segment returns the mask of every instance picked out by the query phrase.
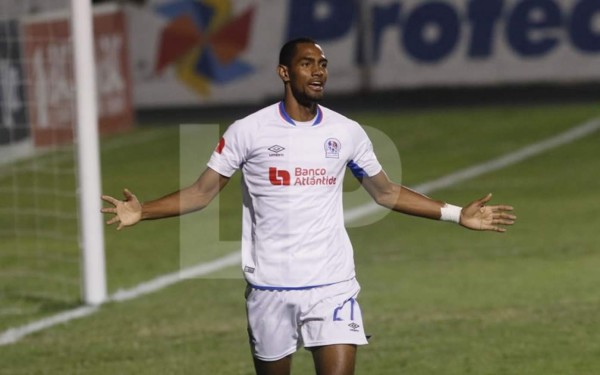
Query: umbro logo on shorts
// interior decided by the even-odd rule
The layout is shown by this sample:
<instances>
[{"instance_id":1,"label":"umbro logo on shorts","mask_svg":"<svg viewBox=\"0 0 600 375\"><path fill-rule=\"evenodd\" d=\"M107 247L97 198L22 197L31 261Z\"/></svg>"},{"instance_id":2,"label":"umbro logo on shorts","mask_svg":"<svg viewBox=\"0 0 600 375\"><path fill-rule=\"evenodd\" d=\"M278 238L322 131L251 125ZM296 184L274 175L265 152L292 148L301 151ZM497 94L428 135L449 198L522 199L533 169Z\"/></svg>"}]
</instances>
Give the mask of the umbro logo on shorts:
<instances>
[{"instance_id":1,"label":"umbro logo on shorts","mask_svg":"<svg viewBox=\"0 0 600 375\"><path fill-rule=\"evenodd\" d=\"M359 332L358 327L359 329L360 325L356 323L352 322L353 323L349 323L348 326L349 326L351 331L354 332Z\"/></svg>"}]
</instances>

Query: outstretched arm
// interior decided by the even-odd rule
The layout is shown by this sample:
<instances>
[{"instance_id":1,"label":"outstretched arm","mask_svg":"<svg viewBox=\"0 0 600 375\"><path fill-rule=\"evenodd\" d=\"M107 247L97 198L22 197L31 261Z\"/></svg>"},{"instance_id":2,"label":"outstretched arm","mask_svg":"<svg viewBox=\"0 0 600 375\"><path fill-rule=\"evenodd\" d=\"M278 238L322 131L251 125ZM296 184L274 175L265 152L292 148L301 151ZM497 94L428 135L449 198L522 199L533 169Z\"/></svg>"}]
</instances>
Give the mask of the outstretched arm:
<instances>
[{"instance_id":1,"label":"outstretched arm","mask_svg":"<svg viewBox=\"0 0 600 375\"><path fill-rule=\"evenodd\" d=\"M378 204L387 208L410 215L439 220L447 218L445 212L449 212L451 217L454 210L455 221L468 229L502 232L506 231L505 225L512 225L517 217L509 213L514 208L506 205L485 206L491 200L492 194L472 202L461 209L454 206L449 206L444 202L435 200L401 185L391 182L385 172L383 171L372 177L364 177L360 179L362 185Z\"/></svg>"},{"instance_id":2,"label":"outstretched arm","mask_svg":"<svg viewBox=\"0 0 600 375\"><path fill-rule=\"evenodd\" d=\"M110 225L118 222L117 231L127 226L131 226L142 220L147 220L178 216L205 208L220 191L222 190L229 180L229 178L223 176L208 167L195 182L195 183L188 187L155 200L143 203L140 203L136 196L127 189L124 190L125 200L121 201L111 196L104 195L100 198L114 206L101 209L103 213L115 214L115 216L106 222Z\"/></svg>"}]
</instances>

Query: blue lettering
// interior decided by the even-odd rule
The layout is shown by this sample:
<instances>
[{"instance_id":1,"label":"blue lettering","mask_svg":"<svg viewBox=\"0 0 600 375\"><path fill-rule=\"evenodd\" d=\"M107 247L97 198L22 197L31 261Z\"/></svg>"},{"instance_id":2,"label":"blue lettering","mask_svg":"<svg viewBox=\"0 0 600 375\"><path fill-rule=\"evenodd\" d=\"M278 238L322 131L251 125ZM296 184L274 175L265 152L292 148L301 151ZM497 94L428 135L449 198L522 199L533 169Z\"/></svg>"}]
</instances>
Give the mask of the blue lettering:
<instances>
[{"instance_id":1,"label":"blue lettering","mask_svg":"<svg viewBox=\"0 0 600 375\"><path fill-rule=\"evenodd\" d=\"M600 16L600 0L469 0L464 2L445 0L432 0L412 3L412 8L404 6L406 0L391 0L384 2L368 2L371 22L361 27L371 27L371 62L379 61L385 34L391 31L399 35L399 51L419 62L433 63L445 59L458 49L460 43L464 43L460 48L470 59L487 59L494 55L494 47L501 37L506 37L506 45L518 56L529 58L541 57L555 50L562 43L570 43L571 47L586 53L600 53L600 30L596 24ZM359 1L337 0L289 0L288 28L286 32L288 39L301 36L309 36L321 42L330 42L356 32L356 62L360 65L365 61L363 39L357 34L362 31L356 22L361 20Z\"/></svg>"},{"instance_id":2,"label":"blue lettering","mask_svg":"<svg viewBox=\"0 0 600 375\"><path fill-rule=\"evenodd\" d=\"M471 33L471 41L469 46L468 55L472 57L486 57L490 56L494 38L494 27L502 14L503 0L471 0L468 6L468 18L472 24Z\"/></svg>"},{"instance_id":3,"label":"blue lettering","mask_svg":"<svg viewBox=\"0 0 600 375\"><path fill-rule=\"evenodd\" d=\"M507 27L508 37L508 42L515 51L524 56L539 56L545 54L555 47L560 41L556 38L542 32L545 29L557 28L561 26L562 20L561 12L556 3L549 0L524 0L515 6L512 16L509 18Z\"/></svg>"},{"instance_id":4,"label":"blue lettering","mask_svg":"<svg viewBox=\"0 0 600 375\"><path fill-rule=\"evenodd\" d=\"M431 62L439 60L447 56L455 47L460 35L460 22L456 12L448 3L434 2L430 2L414 10L410 15L406 21L404 31L404 44L407 51L412 57L422 61ZM436 35L427 35L429 32Z\"/></svg>"},{"instance_id":5,"label":"blue lettering","mask_svg":"<svg viewBox=\"0 0 600 375\"><path fill-rule=\"evenodd\" d=\"M587 52L600 52L600 31L598 30L594 33L592 21L593 21L594 17L600 17L600 1L596 0L583 0L576 5L573 11L570 22L570 34L571 40L576 47L582 51Z\"/></svg>"},{"instance_id":6,"label":"blue lettering","mask_svg":"<svg viewBox=\"0 0 600 375\"><path fill-rule=\"evenodd\" d=\"M310 37L320 42L323 42L341 37L348 33L354 24L355 10L355 6L349 6L347 0L292 0L290 3L290 8L288 20L289 29L287 35L287 40L298 37Z\"/></svg>"},{"instance_id":7,"label":"blue lettering","mask_svg":"<svg viewBox=\"0 0 600 375\"><path fill-rule=\"evenodd\" d=\"M384 30L391 25L398 25L400 21L399 17L401 8L401 4L392 4L386 7L382 6L374 6L372 11L373 27L373 61L377 61L380 54L379 54L381 42L381 38Z\"/></svg>"}]
</instances>

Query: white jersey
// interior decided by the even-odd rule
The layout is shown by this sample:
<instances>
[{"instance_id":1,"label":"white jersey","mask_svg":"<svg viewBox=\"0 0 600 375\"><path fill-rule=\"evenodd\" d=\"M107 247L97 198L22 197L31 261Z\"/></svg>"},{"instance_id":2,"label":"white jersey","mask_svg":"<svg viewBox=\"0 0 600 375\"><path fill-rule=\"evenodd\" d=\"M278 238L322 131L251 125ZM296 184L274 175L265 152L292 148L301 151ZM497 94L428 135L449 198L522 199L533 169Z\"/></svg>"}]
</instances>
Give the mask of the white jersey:
<instances>
[{"instance_id":1,"label":"white jersey","mask_svg":"<svg viewBox=\"0 0 600 375\"><path fill-rule=\"evenodd\" d=\"M239 168L243 173L243 184L242 268L247 282L256 288L275 289L302 289L331 284L351 279L355 274L352 246L344 225L342 201L342 186L346 166L358 175L372 176L382 171L374 153L370 140L359 124L329 109L319 106L316 118L309 123L299 123L290 119L281 101L235 122L228 128L208 163L208 167L229 178Z\"/></svg>"}]
</instances>

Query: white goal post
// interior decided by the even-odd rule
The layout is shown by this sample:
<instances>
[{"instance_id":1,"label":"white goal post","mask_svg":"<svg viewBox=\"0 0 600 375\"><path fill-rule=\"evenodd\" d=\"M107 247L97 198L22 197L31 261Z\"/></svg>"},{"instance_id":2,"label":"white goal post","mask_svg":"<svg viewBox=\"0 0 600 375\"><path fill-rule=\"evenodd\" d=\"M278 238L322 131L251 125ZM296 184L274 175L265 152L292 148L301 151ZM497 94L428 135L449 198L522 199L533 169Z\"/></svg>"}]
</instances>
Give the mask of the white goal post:
<instances>
[{"instance_id":1,"label":"white goal post","mask_svg":"<svg viewBox=\"0 0 600 375\"><path fill-rule=\"evenodd\" d=\"M122 134L134 129L134 118L126 7L114 1L93 5L93 0L0 0L0 318L0 331L12 332L21 325L56 313L51 319L74 309L92 310L112 298L108 295L105 252L104 219L101 211L100 135Z\"/></svg>"},{"instance_id":2,"label":"white goal post","mask_svg":"<svg viewBox=\"0 0 600 375\"><path fill-rule=\"evenodd\" d=\"M103 303L107 297L104 246L104 237L100 198L101 190L98 130L98 112L96 102L96 79L94 53L94 45L91 0L71 0L71 19L76 92L76 130L78 166L78 181L80 192L80 207L81 229L83 300L88 304L94 305Z\"/></svg>"},{"instance_id":3,"label":"white goal post","mask_svg":"<svg viewBox=\"0 0 600 375\"><path fill-rule=\"evenodd\" d=\"M98 305L108 300L103 217L101 213L101 186L99 136L126 132L134 128L134 118L128 40L126 8L113 2L92 6L92 0L0 0L0 144L0 317L0 329L24 322L30 318L81 304Z\"/></svg>"}]
</instances>

